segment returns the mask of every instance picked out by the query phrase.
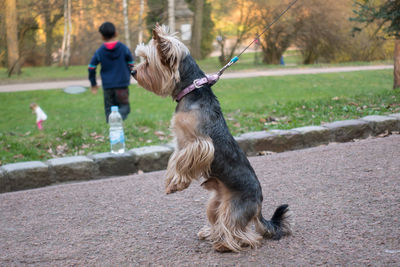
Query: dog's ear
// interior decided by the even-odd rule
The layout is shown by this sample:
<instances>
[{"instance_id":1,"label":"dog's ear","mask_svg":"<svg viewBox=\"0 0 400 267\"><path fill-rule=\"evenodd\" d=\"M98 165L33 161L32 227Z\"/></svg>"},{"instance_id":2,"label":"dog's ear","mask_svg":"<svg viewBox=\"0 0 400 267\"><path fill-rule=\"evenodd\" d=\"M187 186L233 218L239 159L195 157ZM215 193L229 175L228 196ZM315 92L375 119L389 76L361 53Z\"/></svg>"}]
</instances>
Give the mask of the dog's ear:
<instances>
[{"instance_id":1,"label":"dog's ear","mask_svg":"<svg viewBox=\"0 0 400 267\"><path fill-rule=\"evenodd\" d=\"M172 67L175 63L176 65L176 55L174 55L173 42L173 37L169 36L168 35L167 31L161 26L157 23L154 29L153 30L153 39L159 55L160 59L162 63L163 64L169 67Z\"/></svg>"}]
</instances>

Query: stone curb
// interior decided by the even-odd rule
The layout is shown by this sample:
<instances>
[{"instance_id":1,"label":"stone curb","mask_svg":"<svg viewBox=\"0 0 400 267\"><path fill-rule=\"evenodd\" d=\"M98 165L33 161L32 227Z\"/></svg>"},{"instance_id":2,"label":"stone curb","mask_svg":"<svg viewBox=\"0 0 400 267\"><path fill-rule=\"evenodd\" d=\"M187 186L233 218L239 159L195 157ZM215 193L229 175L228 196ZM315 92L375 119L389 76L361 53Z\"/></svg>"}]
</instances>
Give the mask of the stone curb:
<instances>
[{"instance_id":1,"label":"stone curb","mask_svg":"<svg viewBox=\"0 0 400 267\"><path fill-rule=\"evenodd\" d=\"M130 175L139 171L149 172L166 169L170 155L174 152L174 146L169 144L164 145L135 148L122 154L103 153L87 156L79 156L51 159L45 162L36 161L8 164L0 167L0 193L36 188L58 183L73 181L99 179L114 176ZM367 116L357 120L350 120L338 121L318 126L309 126L286 130L276 130L252 132L235 137L240 146L249 157L265 152L280 152L305 148L321 145L325 145L331 142L346 142L356 139L362 139L388 132L400 131L400 113L383 116Z\"/></svg>"}]
</instances>

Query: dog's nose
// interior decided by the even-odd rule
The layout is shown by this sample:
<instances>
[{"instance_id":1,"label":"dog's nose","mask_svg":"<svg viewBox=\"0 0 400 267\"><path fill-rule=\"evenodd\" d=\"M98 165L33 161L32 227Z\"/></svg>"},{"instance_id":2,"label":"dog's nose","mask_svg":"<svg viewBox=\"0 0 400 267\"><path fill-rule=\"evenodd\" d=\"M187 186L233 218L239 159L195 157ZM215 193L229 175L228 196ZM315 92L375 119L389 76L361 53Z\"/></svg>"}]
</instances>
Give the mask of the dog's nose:
<instances>
[{"instance_id":1,"label":"dog's nose","mask_svg":"<svg viewBox=\"0 0 400 267\"><path fill-rule=\"evenodd\" d=\"M134 79L136 79L137 70L136 69L132 69L134 70L131 70L131 74Z\"/></svg>"}]
</instances>

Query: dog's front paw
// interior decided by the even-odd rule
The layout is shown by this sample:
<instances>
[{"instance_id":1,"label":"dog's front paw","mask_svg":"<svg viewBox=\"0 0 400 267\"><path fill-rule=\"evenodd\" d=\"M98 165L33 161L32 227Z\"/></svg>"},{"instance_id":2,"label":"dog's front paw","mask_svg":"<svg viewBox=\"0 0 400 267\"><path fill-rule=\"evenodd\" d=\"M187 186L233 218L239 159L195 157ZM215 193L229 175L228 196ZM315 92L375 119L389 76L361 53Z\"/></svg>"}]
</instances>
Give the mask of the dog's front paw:
<instances>
[{"instance_id":1,"label":"dog's front paw","mask_svg":"<svg viewBox=\"0 0 400 267\"><path fill-rule=\"evenodd\" d=\"M225 243L221 242L217 242L213 244L214 249L218 252L224 253L227 252L232 252L232 248L231 250Z\"/></svg>"},{"instance_id":2,"label":"dog's front paw","mask_svg":"<svg viewBox=\"0 0 400 267\"><path fill-rule=\"evenodd\" d=\"M198 236L200 240L205 240L210 238L211 232L211 228L209 226L205 226L197 233L197 237Z\"/></svg>"},{"instance_id":3,"label":"dog's front paw","mask_svg":"<svg viewBox=\"0 0 400 267\"><path fill-rule=\"evenodd\" d=\"M166 194L169 194L174 193L178 191L181 191L187 188L190 184L190 182L182 182L178 183L171 183L167 184L166 189Z\"/></svg>"}]
</instances>

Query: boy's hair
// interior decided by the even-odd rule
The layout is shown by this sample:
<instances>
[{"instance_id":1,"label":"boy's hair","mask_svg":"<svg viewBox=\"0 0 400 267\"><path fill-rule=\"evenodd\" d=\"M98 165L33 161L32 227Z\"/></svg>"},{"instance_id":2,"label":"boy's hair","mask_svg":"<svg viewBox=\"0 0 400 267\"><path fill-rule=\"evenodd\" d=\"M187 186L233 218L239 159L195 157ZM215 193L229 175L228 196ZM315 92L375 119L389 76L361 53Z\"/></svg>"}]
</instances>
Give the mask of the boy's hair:
<instances>
[{"instance_id":1,"label":"boy's hair","mask_svg":"<svg viewBox=\"0 0 400 267\"><path fill-rule=\"evenodd\" d=\"M105 22L99 27L99 31L102 35L105 40L107 40L111 39L115 36L116 32L116 30L114 24L110 22Z\"/></svg>"}]
</instances>

